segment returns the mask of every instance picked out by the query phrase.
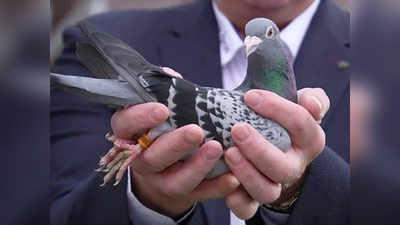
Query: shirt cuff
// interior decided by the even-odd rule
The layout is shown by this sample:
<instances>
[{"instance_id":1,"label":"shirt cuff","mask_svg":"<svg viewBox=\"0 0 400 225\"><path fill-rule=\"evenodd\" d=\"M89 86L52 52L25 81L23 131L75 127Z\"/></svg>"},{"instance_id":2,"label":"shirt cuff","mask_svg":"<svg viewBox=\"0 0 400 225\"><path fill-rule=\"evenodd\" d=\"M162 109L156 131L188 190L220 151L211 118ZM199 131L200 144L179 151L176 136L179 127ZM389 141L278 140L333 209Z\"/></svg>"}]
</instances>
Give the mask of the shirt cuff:
<instances>
[{"instance_id":1,"label":"shirt cuff","mask_svg":"<svg viewBox=\"0 0 400 225\"><path fill-rule=\"evenodd\" d=\"M131 184L130 167L128 167L127 172L127 194L129 215L130 219L133 224L141 224L146 225L144 224L165 225L176 225L180 223L193 213L196 206L195 203L192 208L182 217L177 220L175 220L167 216L161 214L144 206L136 197L133 193Z\"/></svg>"}]
</instances>

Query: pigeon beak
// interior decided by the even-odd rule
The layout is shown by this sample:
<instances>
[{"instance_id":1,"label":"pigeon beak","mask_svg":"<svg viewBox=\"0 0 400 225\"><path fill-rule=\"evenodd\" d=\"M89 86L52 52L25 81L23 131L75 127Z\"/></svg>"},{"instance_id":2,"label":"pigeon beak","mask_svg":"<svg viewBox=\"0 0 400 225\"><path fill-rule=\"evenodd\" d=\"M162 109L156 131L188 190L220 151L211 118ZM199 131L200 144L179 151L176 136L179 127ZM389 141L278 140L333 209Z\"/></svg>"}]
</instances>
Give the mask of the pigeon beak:
<instances>
[{"instance_id":1,"label":"pigeon beak","mask_svg":"<svg viewBox=\"0 0 400 225\"><path fill-rule=\"evenodd\" d=\"M262 40L259 38L255 36L246 36L244 42L246 49L246 53L247 57L256 50L258 46L262 43Z\"/></svg>"}]
</instances>

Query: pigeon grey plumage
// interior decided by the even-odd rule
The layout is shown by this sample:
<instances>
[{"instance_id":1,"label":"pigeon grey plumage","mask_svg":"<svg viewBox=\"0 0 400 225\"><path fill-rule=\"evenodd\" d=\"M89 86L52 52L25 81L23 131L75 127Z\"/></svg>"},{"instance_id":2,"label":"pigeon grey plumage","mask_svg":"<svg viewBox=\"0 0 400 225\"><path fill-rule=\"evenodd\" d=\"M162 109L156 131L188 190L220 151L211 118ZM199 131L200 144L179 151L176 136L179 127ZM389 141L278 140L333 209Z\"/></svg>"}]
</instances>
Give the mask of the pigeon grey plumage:
<instances>
[{"instance_id":1,"label":"pigeon grey plumage","mask_svg":"<svg viewBox=\"0 0 400 225\"><path fill-rule=\"evenodd\" d=\"M123 42L108 35L97 31L86 23L81 24L81 28L91 42L78 44L77 53L81 60L92 72L97 78L80 77L57 74L51 74L51 85L67 91L82 95L101 103L115 107L124 107L147 102L160 102L167 106L170 111L170 117L166 122L150 131L153 139L164 133L188 124L197 124L204 130L206 139L219 141L226 148L234 146L230 131L233 125L239 122L245 122L251 125L257 130L268 140L284 152L291 146L290 136L287 131L277 123L261 116L245 105L243 101L243 96L246 91L254 88L272 91L285 98L297 103L297 94L291 56L287 47L279 37L279 30L272 21L262 18L258 18L250 21L246 26L246 37L245 42L248 59L248 68L246 77L242 84L234 90L229 90L199 86L183 79L171 76L161 68L146 61L140 54ZM222 174L230 170L221 158L207 177L211 178ZM101 170L110 171L109 160L100 163ZM119 163L120 172L124 171L128 164ZM119 183L120 176L116 178Z\"/></svg>"}]
</instances>

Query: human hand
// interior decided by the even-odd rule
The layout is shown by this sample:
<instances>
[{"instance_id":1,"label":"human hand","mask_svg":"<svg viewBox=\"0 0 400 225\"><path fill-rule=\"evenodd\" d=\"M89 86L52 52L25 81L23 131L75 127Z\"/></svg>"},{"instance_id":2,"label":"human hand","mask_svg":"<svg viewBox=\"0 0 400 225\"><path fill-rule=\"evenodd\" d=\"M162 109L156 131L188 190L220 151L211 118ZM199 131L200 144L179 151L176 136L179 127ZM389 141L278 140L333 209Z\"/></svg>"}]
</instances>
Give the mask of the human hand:
<instances>
[{"instance_id":1,"label":"human hand","mask_svg":"<svg viewBox=\"0 0 400 225\"><path fill-rule=\"evenodd\" d=\"M149 208L169 217L176 217L181 215L189 209L197 201L213 198L224 197L239 186L238 180L231 174L227 174L211 180L203 180L222 154L222 147L217 141L209 141L199 146L203 142L204 136L203 131L196 125L187 125L176 130L165 134L158 138L131 163L132 187L136 196L142 204ZM114 135L118 138L123 139L130 139L161 123L167 119L168 115L168 110L164 105L156 103L146 103L117 111L112 117L111 122ZM182 157L196 148L200 149L189 158L181 162Z\"/></svg>"},{"instance_id":2,"label":"human hand","mask_svg":"<svg viewBox=\"0 0 400 225\"><path fill-rule=\"evenodd\" d=\"M285 153L280 150L269 142L252 127L244 123L236 124L232 129L232 135L236 145L225 152L225 158L234 175L240 181L241 186L233 192L227 195L226 200L228 206L239 218L246 219L251 218L256 212L260 204L285 203L289 198L293 189L299 187L304 176L306 167L321 153L325 145L325 134L319 124L329 108L329 99L323 90L318 88L306 88L298 91L298 99L299 105L289 101L271 92L260 90L251 90L245 94L245 103L259 114L276 121L289 131L292 141L292 147Z\"/></svg>"}]
</instances>

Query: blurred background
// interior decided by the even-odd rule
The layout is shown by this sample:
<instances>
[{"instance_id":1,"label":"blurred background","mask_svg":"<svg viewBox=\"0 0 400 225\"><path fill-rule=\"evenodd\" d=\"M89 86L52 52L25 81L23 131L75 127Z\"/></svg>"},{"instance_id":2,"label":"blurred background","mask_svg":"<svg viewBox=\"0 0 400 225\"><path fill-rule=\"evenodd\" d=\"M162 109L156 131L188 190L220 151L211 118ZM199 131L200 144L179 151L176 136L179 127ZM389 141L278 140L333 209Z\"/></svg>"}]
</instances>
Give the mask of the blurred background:
<instances>
[{"instance_id":1,"label":"blurred background","mask_svg":"<svg viewBox=\"0 0 400 225\"><path fill-rule=\"evenodd\" d=\"M48 198L49 162L49 88L48 73L50 64L62 49L61 35L64 28L90 15L106 11L133 8L166 7L190 2L190 0L52 0L0 0L0 100L2 104L0 108L0 123L2 127L0 133L2 162L0 168L3 173L0 188L0 212L1 224L48 224L49 202ZM343 7L352 11L352 49L353 59L351 63L352 72L351 89L351 138L352 200L352 224L398 224L397 213L400 200L400 178L399 174L400 144L399 126L400 107L398 91L400 87L400 79L398 66L400 45L400 0L371 0L357 1L335 0Z\"/></svg>"}]
</instances>

